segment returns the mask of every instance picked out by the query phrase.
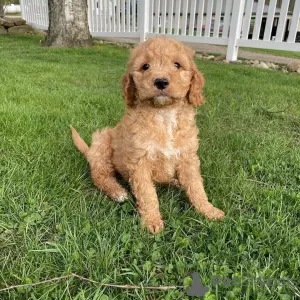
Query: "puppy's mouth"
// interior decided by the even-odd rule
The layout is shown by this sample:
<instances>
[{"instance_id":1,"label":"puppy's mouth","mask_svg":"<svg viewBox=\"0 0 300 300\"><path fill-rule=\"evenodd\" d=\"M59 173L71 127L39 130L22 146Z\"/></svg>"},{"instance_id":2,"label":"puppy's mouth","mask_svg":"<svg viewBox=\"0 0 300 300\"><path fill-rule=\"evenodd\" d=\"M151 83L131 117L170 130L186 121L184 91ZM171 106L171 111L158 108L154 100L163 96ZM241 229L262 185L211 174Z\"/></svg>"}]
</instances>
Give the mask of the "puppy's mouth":
<instances>
[{"instance_id":1,"label":"puppy's mouth","mask_svg":"<svg viewBox=\"0 0 300 300\"><path fill-rule=\"evenodd\" d=\"M156 107L160 107L167 106L173 104L182 98L174 97L174 95L170 95L167 91L155 91L150 97L150 95L146 98L142 99L150 105Z\"/></svg>"},{"instance_id":2,"label":"puppy's mouth","mask_svg":"<svg viewBox=\"0 0 300 300\"><path fill-rule=\"evenodd\" d=\"M153 101L154 106L158 106L159 107L169 105L173 103L174 101L175 100L171 97L165 94L160 94L156 96L154 96L152 101Z\"/></svg>"}]
</instances>

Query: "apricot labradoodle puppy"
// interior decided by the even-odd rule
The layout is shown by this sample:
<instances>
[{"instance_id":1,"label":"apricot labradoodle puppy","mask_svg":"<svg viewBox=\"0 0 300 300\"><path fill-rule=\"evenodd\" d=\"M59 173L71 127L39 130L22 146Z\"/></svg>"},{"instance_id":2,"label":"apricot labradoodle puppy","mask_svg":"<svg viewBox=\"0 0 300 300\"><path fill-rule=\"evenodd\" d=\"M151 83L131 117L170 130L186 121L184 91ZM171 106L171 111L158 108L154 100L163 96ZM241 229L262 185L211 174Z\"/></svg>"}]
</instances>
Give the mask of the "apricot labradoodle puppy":
<instances>
[{"instance_id":1,"label":"apricot labradoodle puppy","mask_svg":"<svg viewBox=\"0 0 300 300\"><path fill-rule=\"evenodd\" d=\"M129 60L127 73L122 80L123 94L126 104L126 111L119 124L113 128L106 128L93 134L91 147L88 147L75 130L72 128L73 141L77 147L86 157L91 167L91 174L94 184L111 198L119 202L124 201L128 195L127 191L118 183L115 176L116 171L131 184L133 193L136 199L138 210L143 224L153 233L157 233L163 229L163 223L154 183L170 183L177 184L186 190L187 195L191 203L198 212L210 219L220 219L224 216L224 212L213 206L207 199L199 169L200 163L197 155L198 145L198 131L195 121L195 113L194 108L203 103L202 89L204 84L204 79L202 75L197 69L193 60L194 51L175 40L162 37L158 37L149 40L137 46L133 51Z\"/></svg>"}]
</instances>

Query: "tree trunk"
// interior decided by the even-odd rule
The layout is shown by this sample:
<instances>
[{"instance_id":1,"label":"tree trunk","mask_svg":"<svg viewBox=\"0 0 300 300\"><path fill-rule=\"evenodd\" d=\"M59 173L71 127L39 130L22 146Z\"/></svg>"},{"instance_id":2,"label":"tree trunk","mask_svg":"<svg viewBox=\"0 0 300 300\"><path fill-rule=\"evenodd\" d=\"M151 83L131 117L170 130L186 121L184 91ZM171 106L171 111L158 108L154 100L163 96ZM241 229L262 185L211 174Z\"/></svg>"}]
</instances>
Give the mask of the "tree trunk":
<instances>
[{"instance_id":1,"label":"tree trunk","mask_svg":"<svg viewBox=\"0 0 300 300\"><path fill-rule=\"evenodd\" d=\"M87 0L48 0L49 16L49 23L48 34L45 42L46 46L53 47L87 47L92 45L92 39L89 30L88 26L87 5Z\"/></svg>"},{"instance_id":2,"label":"tree trunk","mask_svg":"<svg viewBox=\"0 0 300 300\"><path fill-rule=\"evenodd\" d=\"M0 17L4 17L4 0L0 0Z\"/></svg>"}]
</instances>

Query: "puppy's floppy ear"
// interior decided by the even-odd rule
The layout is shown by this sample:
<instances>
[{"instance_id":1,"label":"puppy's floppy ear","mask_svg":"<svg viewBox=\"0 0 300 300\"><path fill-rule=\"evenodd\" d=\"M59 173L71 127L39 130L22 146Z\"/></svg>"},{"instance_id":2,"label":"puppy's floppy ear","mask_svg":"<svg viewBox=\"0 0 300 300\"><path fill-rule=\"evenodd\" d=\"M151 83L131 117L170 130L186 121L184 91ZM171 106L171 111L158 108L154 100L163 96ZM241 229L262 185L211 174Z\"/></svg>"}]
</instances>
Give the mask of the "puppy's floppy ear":
<instances>
[{"instance_id":1,"label":"puppy's floppy ear","mask_svg":"<svg viewBox=\"0 0 300 300\"><path fill-rule=\"evenodd\" d=\"M123 76L122 81L123 97L128 107L132 107L134 106L135 94L135 85L132 77L128 72L127 74Z\"/></svg>"},{"instance_id":2,"label":"puppy's floppy ear","mask_svg":"<svg viewBox=\"0 0 300 300\"><path fill-rule=\"evenodd\" d=\"M185 46L185 50L192 60L195 56L195 52L196 53L193 49L190 48Z\"/></svg>"},{"instance_id":3,"label":"puppy's floppy ear","mask_svg":"<svg viewBox=\"0 0 300 300\"><path fill-rule=\"evenodd\" d=\"M192 105L196 107L199 106L205 102L202 94L202 90L205 82L203 75L198 71L196 67L195 67L193 71L193 75L191 81L190 87L188 95L188 100Z\"/></svg>"}]
</instances>

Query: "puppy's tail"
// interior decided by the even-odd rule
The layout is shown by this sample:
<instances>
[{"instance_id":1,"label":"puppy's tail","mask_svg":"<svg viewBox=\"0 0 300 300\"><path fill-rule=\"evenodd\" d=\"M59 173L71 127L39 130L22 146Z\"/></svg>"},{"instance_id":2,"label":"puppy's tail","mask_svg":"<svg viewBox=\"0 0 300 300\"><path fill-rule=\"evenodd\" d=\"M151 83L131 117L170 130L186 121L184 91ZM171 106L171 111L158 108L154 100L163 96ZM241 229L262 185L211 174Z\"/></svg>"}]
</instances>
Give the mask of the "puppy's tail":
<instances>
[{"instance_id":1,"label":"puppy's tail","mask_svg":"<svg viewBox=\"0 0 300 300\"><path fill-rule=\"evenodd\" d=\"M89 149L88 145L86 143L80 136L76 130L71 126L70 126L72 133L72 138L75 145L78 149L85 157L87 156L87 152Z\"/></svg>"}]
</instances>

